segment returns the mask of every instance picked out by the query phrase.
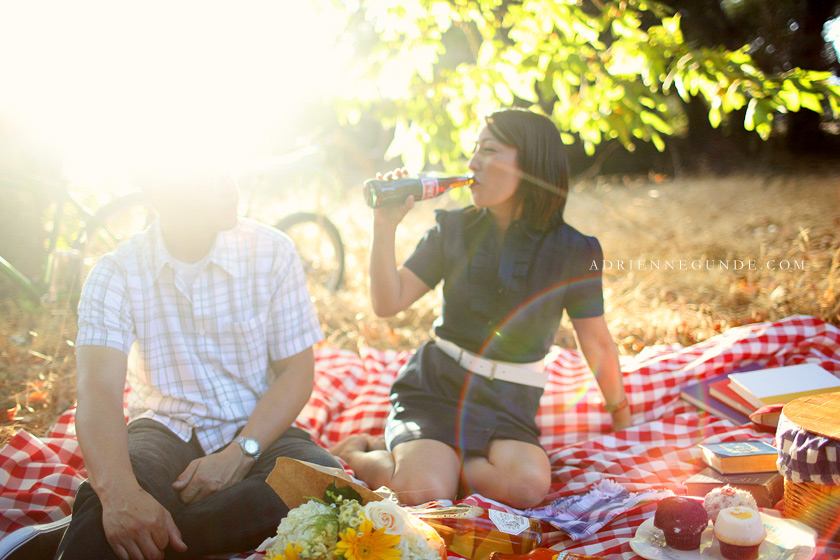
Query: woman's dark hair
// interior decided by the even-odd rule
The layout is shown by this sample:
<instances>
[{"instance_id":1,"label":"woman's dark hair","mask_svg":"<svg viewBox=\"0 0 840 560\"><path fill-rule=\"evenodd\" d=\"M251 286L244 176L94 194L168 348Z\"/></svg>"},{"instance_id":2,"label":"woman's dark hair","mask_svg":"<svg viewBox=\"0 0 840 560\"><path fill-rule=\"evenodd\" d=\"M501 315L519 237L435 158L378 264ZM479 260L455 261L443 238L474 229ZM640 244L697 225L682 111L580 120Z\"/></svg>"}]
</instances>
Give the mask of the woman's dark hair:
<instances>
[{"instance_id":1,"label":"woman's dark hair","mask_svg":"<svg viewBox=\"0 0 840 560\"><path fill-rule=\"evenodd\" d=\"M514 197L517 206L521 208L520 219L541 230L547 230L555 214L561 217L567 200L569 184L569 166L564 146L558 129L548 117L530 111L518 109L502 109L492 113L485 118L488 129L495 138L506 145L517 148L517 162L521 171L521 180Z\"/></svg>"}]
</instances>

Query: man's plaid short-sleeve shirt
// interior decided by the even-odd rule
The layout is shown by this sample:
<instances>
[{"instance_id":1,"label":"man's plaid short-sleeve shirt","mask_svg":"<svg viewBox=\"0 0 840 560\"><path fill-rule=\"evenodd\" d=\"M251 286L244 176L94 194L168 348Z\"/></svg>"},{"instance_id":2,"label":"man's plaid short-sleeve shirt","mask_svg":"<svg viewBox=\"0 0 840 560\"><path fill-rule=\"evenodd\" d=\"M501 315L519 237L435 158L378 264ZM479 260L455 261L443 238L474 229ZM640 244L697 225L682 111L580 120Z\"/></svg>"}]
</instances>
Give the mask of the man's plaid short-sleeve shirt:
<instances>
[{"instance_id":1,"label":"man's plaid short-sleeve shirt","mask_svg":"<svg viewBox=\"0 0 840 560\"><path fill-rule=\"evenodd\" d=\"M293 356L324 338L307 290L303 270L291 240L282 233L257 222L241 218L236 228L220 233L193 287L188 288L167 251L157 222L98 261L85 283L79 308L79 329L76 346L102 345L128 353L129 419L150 418L159 421L186 441L195 433L206 453L228 444L247 419L274 379L269 362Z\"/></svg>"}]
</instances>

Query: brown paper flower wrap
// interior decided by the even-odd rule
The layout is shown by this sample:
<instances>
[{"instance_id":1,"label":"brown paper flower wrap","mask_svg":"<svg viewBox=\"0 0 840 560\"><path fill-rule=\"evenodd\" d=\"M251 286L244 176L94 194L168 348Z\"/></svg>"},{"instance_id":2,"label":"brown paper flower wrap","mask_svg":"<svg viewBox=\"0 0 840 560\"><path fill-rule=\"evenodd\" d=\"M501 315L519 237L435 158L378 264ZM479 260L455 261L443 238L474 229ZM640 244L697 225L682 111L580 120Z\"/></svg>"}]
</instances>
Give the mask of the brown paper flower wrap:
<instances>
[{"instance_id":1,"label":"brown paper flower wrap","mask_svg":"<svg viewBox=\"0 0 840 560\"><path fill-rule=\"evenodd\" d=\"M343 470L325 467L287 458L279 458L267 479L268 483L290 509L289 514L280 522L276 536L265 541L257 550L265 553L268 560L447 560L443 540L430 526L394 502L353 482Z\"/></svg>"}]
</instances>

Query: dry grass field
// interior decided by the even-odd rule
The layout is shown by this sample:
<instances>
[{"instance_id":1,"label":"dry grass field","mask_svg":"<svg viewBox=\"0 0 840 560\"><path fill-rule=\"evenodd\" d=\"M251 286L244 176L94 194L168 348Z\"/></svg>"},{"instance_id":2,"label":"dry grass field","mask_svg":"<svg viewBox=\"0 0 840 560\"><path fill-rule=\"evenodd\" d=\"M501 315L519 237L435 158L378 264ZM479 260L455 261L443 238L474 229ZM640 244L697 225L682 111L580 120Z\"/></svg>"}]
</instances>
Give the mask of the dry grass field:
<instances>
[{"instance_id":1,"label":"dry grass field","mask_svg":"<svg viewBox=\"0 0 840 560\"><path fill-rule=\"evenodd\" d=\"M600 239L605 253L604 273L608 323L622 353L632 355L653 344L689 345L741 324L777 319L796 314L811 314L840 326L840 173L779 176L739 175L672 180L660 177L602 177L574 186L566 212L568 223ZM0 444L21 428L36 434L44 433L59 413L75 401L75 378L72 342L76 334L73 313L27 310L13 298L0 302L0 404L4 411L0 419ZM379 348L413 349L427 336L438 307L436 294L430 293L409 310L389 320L375 318L368 304L366 274L370 215L360 199L353 198L331 215L339 226L347 247L347 281L343 290L333 295L317 289L312 292L327 339L326 344L352 350L366 344ZM399 259L407 256L424 230L432 223L432 209L457 203L444 199L421 203L408 217L398 239ZM574 345L572 334L566 327L557 334L557 344Z\"/></svg>"}]
</instances>

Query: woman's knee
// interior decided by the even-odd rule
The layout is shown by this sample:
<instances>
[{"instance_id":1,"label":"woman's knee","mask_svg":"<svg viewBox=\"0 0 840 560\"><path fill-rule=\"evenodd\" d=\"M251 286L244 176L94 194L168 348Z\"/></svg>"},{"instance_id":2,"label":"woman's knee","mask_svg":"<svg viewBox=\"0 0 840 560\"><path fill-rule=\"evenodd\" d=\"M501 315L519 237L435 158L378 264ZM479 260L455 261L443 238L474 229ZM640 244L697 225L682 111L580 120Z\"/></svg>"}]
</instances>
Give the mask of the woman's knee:
<instances>
[{"instance_id":1,"label":"woman's knee","mask_svg":"<svg viewBox=\"0 0 840 560\"><path fill-rule=\"evenodd\" d=\"M392 490L396 492L401 503L413 506L436 500L455 500L457 492L457 480L445 480L440 476L435 476L433 472L425 476L415 475L405 480L396 475L392 481Z\"/></svg>"},{"instance_id":2,"label":"woman's knee","mask_svg":"<svg viewBox=\"0 0 840 560\"><path fill-rule=\"evenodd\" d=\"M414 505L436 500L451 500L456 497L460 476L461 464L458 456L452 448L446 444L435 440L414 440L400 444L394 448L393 457L395 464L389 487L396 492L403 503Z\"/></svg>"},{"instance_id":3,"label":"woman's knee","mask_svg":"<svg viewBox=\"0 0 840 560\"><path fill-rule=\"evenodd\" d=\"M532 507L542 502L550 490L551 480L551 467L548 458L540 448L514 441L498 441L492 446L488 457L475 457L466 464L465 473L465 485L488 497L520 509Z\"/></svg>"},{"instance_id":4,"label":"woman's knee","mask_svg":"<svg viewBox=\"0 0 840 560\"><path fill-rule=\"evenodd\" d=\"M528 476L520 476L508 479L506 493L508 498L505 502L518 509L525 509L537 506L544 501L550 489L550 476L543 476L539 475L534 477Z\"/></svg>"}]
</instances>

